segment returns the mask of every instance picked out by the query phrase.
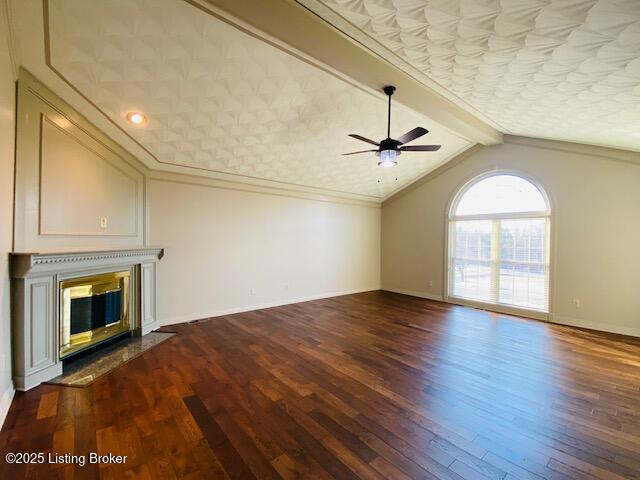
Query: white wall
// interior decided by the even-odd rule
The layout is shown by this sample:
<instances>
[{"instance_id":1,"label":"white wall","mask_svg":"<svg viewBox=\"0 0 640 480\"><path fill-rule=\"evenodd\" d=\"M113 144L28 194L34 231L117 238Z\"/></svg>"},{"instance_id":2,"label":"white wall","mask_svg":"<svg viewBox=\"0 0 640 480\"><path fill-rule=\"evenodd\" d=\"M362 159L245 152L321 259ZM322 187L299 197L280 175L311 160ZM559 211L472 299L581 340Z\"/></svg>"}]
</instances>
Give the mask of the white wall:
<instances>
[{"instance_id":1,"label":"white wall","mask_svg":"<svg viewBox=\"0 0 640 480\"><path fill-rule=\"evenodd\" d=\"M551 308L552 320L557 322L640 336L640 247L640 153L629 152L557 142L507 137L504 145L481 148L459 162L385 202L382 215L382 288L434 298L442 298L444 291L445 219L448 202L457 189L475 175L493 169L511 169L521 171L536 179L546 188L554 207ZM572 299L579 299L579 308L573 304Z\"/></svg>"},{"instance_id":2,"label":"white wall","mask_svg":"<svg viewBox=\"0 0 640 480\"><path fill-rule=\"evenodd\" d=\"M158 265L158 317L162 325L233 312L339 294L378 289L380 268L380 211L378 207L315 200L286 196L225 189L196 183L159 180L151 180L148 185L149 223L150 244L165 247L165 255Z\"/></svg>"},{"instance_id":3,"label":"white wall","mask_svg":"<svg viewBox=\"0 0 640 480\"><path fill-rule=\"evenodd\" d=\"M15 81L11 61L9 55L7 27L7 22L4 14L3 5L0 5L0 427L3 422L13 394L13 386L11 378L10 299L8 265L8 254L12 249L14 154Z\"/></svg>"}]
</instances>

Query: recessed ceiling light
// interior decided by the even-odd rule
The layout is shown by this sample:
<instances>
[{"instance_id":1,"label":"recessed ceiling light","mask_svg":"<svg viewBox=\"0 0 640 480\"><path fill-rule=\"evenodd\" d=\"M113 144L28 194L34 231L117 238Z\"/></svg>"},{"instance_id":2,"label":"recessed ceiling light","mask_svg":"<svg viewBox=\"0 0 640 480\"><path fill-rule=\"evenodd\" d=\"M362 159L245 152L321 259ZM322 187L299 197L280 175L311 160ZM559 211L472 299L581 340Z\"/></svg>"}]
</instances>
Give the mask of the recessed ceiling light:
<instances>
[{"instance_id":1,"label":"recessed ceiling light","mask_svg":"<svg viewBox=\"0 0 640 480\"><path fill-rule=\"evenodd\" d=\"M147 122L147 118L143 113L139 112L131 112L127 113L126 118L129 122L135 125L142 125L146 123Z\"/></svg>"}]
</instances>

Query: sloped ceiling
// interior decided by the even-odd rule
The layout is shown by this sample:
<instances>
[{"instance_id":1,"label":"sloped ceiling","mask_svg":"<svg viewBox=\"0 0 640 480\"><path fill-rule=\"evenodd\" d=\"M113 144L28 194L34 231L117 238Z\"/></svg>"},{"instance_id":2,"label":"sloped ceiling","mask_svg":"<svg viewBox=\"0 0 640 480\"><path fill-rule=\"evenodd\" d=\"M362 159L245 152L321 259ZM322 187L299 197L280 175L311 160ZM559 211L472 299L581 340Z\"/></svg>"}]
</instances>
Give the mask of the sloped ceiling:
<instances>
[{"instance_id":1,"label":"sloped ceiling","mask_svg":"<svg viewBox=\"0 0 640 480\"><path fill-rule=\"evenodd\" d=\"M48 0L48 44L51 66L132 138L161 165L179 165L193 172L221 172L243 178L267 179L284 184L305 186L381 199L429 171L471 145L469 141L454 134L429 119L405 108L395 108L391 136L398 136L416 126L423 126L431 132L416 143L436 143L444 145L438 153L403 153L397 167L388 170L377 167L375 154L341 157L340 153L367 149L368 145L347 137L347 133L357 133L375 139L386 137L386 101L383 94L366 91L324 70L240 30L182 0L117 0L94 2L82 0ZM134 127L126 122L126 113L135 110L143 111L150 119L145 127Z\"/></svg>"},{"instance_id":2,"label":"sloped ceiling","mask_svg":"<svg viewBox=\"0 0 640 480\"><path fill-rule=\"evenodd\" d=\"M437 85L443 93L491 122L505 133L640 150L640 0L297 0L302 4L353 38L430 86Z\"/></svg>"}]
</instances>

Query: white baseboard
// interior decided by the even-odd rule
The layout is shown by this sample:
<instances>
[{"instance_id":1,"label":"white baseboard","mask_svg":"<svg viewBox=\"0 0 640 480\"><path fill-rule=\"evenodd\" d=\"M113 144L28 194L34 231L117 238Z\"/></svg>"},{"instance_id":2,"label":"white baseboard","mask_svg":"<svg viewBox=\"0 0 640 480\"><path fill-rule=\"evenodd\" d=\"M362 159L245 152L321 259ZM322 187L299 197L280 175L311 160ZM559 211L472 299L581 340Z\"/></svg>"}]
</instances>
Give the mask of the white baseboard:
<instances>
[{"instance_id":1,"label":"white baseboard","mask_svg":"<svg viewBox=\"0 0 640 480\"><path fill-rule=\"evenodd\" d=\"M442 295L416 291L389 287L382 287L381 290L386 291L407 295L426 299L444 302Z\"/></svg>"},{"instance_id":2,"label":"white baseboard","mask_svg":"<svg viewBox=\"0 0 640 480\"><path fill-rule=\"evenodd\" d=\"M592 330L625 335L629 336L640 337L640 327L633 327L611 324L600 322L594 322L561 315L549 315L549 321L556 324L583 328Z\"/></svg>"},{"instance_id":3,"label":"white baseboard","mask_svg":"<svg viewBox=\"0 0 640 480\"><path fill-rule=\"evenodd\" d=\"M350 290L295 298L281 301L277 301L218 310L178 317L174 317L160 320L160 325L167 325L190 322L191 321L263 309L315 300L378 290L387 291L437 301L446 302L442 295L391 287L372 287L370 288ZM598 331L621 334L631 336L640 337L640 328L615 325L599 322L592 322L565 316L549 314L548 321L556 324L584 328Z\"/></svg>"},{"instance_id":4,"label":"white baseboard","mask_svg":"<svg viewBox=\"0 0 640 480\"><path fill-rule=\"evenodd\" d=\"M11 383L6 390L0 398L0 428L2 428L10 407L13 398L15 393L15 389Z\"/></svg>"},{"instance_id":5,"label":"white baseboard","mask_svg":"<svg viewBox=\"0 0 640 480\"><path fill-rule=\"evenodd\" d=\"M186 316L175 317L160 319L160 325L164 326L181 323L233 314L246 312L268 308L305 302L315 300L366 292L379 290L381 287L372 287L370 288L358 289L334 292L308 296L270 302L242 306L233 308L210 311L197 314L193 314Z\"/></svg>"}]
</instances>

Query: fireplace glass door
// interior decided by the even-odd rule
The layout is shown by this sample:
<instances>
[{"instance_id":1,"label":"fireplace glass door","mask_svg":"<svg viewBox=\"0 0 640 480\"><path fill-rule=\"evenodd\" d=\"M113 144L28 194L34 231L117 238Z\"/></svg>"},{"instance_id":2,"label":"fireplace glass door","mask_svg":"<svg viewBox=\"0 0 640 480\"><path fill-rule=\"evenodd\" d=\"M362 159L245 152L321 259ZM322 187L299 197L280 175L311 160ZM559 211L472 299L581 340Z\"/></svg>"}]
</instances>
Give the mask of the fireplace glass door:
<instances>
[{"instance_id":1,"label":"fireplace glass door","mask_svg":"<svg viewBox=\"0 0 640 480\"><path fill-rule=\"evenodd\" d=\"M130 330L129 319L129 299L130 271L126 270L67 280L60 283L60 358L64 358Z\"/></svg>"}]
</instances>

